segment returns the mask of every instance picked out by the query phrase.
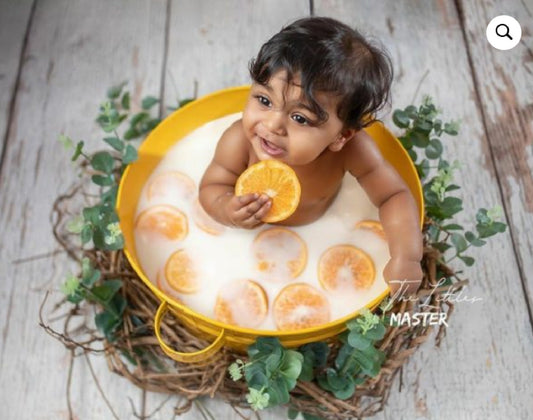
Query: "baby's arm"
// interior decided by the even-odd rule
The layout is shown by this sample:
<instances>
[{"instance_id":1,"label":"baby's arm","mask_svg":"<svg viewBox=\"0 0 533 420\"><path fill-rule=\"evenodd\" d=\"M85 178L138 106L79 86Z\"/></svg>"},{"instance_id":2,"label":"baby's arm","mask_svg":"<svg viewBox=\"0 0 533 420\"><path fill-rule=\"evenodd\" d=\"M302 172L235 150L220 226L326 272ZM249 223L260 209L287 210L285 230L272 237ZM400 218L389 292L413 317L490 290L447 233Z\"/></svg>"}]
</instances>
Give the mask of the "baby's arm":
<instances>
[{"instance_id":1,"label":"baby's arm","mask_svg":"<svg viewBox=\"0 0 533 420\"><path fill-rule=\"evenodd\" d=\"M225 225L246 228L253 228L261 224L261 220L267 213L270 208L271 200L267 195L249 194L238 197L234 195L235 184L239 175L247 168L248 160L248 144L243 132L241 119L230 126L224 133L218 143L213 159L204 174L199 187L199 199L202 206L213 219Z\"/></svg>"},{"instance_id":2,"label":"baby's arm","mask_svg":"<svg viewBox=\"0 0 533 420\"><path fill-rule=\"evenodd\" d=\"M420 264L423 253L423 238L420 230L418 209L413 197L404 181L391 165L384 159L375 143L364 131L360 131L353 140L347 156L347 168L356 178L372 202L379 210L379 216L388 241L391 259L387 264L383 273L385 279L389 284L393 295L402 285L401 281L407 280L403 289L409 294L416 292L422 279L422 272Z\"/></svg>"}]
</instances>

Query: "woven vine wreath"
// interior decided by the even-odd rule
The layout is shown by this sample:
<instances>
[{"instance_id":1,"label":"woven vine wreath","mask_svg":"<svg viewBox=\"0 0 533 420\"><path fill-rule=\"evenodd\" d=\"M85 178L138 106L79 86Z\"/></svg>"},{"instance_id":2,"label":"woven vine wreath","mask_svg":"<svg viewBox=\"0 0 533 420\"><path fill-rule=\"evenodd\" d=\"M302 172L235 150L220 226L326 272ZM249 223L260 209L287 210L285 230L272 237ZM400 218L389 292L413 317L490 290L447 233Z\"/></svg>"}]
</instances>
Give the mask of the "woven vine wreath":
<instances>
[{"instance_id":1,"label":"woven vine wreath","mask_svg":"<svg viewBox=\"0 0 533 420\"><path fill-rule=\"evenodd\" d=\"M150 110L157 100L151 97L143 99L142 111L132 116L122 139L118 135L118 127L130 115L129 96L123 84L108 90L108 100L100 109L97 121L108 135L104 139L115 151L85 154L82 141L76 145L65 135L59 137L65 146L74 148L73 160L83 157L81 181L70 192L57 198L52 214L54 236L69 256L80 264L79 276L70 275L62 287L66 297L55 305L49 318L62 319L63 328L52 327L42 319L43 301L40 324L47 332L62 342L73 356L104 353L111 371L123 376L142 389L185 397L185 403L174 406L175 414L185 413L201 396L218 397L230 404L238 414L246 418L237 408L260 409L283 403L289 408L289 419L301 412L305 419L347 419L371 416L382 410L387 401L394 379L412 354L436 331L435 345L439 347L454 308L452 296L467 284L446 262L456 258L469 266L475 261L463 253L471 246L483 246L486 238L505 230L505 225L497 221L498 209L480 209L476 215L476 234L451 221L462 208L461 199L449 195L459 186L452 183L456 163L451 165L441 157L443 148L439 138L443 133L457 135L457 123L442 123L437 117L436 108L427 97L419 107L412 106L394 112L392 121L405 132L399 138L411 157L424 184L425 207L423 268L424 276L416 300L400 300L381 305L373 315L368 311L356 319L348 322L346 332L323 343L313 343L297 349L283 349L275 339L258 340L249 350L248 357L224 347L214 358L200 365L175 362L163 353L154 333L154 318L160 303L131 267L122 250L123 242L114 208L118 182L126 164L136 159L136 151L127 140L147 134L160 120L150 117ZM192 334L176 317L166 316L160 328L167 343L185 353L201 350L210 344ZM398 323L419 313L431 313L445 319L446 323ZM266 364L257 357L262 351L278 354ZM429 180L430 162L439 164ZM99 187L97 191L87 182L89 178ZM258 376L266 386L257 386ZM420 160L415 150L424 154Z\"/></svg>"}]
</instances>

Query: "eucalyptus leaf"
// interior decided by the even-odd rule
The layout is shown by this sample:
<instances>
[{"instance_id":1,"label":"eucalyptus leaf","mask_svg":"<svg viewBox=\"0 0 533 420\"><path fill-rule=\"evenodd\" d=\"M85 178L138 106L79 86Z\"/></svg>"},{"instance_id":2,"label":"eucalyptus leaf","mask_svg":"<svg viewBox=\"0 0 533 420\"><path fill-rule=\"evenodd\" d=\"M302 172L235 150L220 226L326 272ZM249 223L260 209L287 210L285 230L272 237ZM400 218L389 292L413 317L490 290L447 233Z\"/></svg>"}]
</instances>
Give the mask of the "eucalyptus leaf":
<instances>
[{"instance_id":1,"label":"eucalyptus leaf","mask_svg":"<svg viewBox=\"0 0 533 420\"><path fill-rule=\"evenodd\" d=\"M128 144L125 149L123 157L123 164L126 165L132 162L137 160L138 156L137 150L132 146Z\"/></svg>"},{"instance_id":2,"label":"eucalyptus leaf","mask_svg":"<svg viewBox=\"0 0 533 420\"><path fill-rule=\"evenodd\" d=\"M91 224L85 224L81 232L81 240L82 244L85 244L92 240L93 232L93 228Z\"/></svg>"},{"instance_id":3,"label":"eucalyptus leaf","mask_svg":"<svg viewBox=\"0 0 533 420\"><path fill-rule=\"evenodd\" d=\"M129 92L125 92L123 96L122 95L121 103L122 107L126 110L129 110L130 108L130 96Z\"/></svg>"},{"instance_id":4,"label":"eucalyptus leaf","mask_svg":"<svg viewBox=\"0 0 533 420\"><path fill-rule=\"evenodd\" d=\"M349 345L353 347L358 349L363 350L367 348L372 345L372 344L371 340L370 340L358 332L352 331L348 336L348 341Z\"/></svg>"},{"instance_id":5,"label":"eucalyptus leaf","mask_svg":"<svg viewBox=\"0 0 533 420\"><path fill-rule=\"evenodd\" d=\"M105 152L99 152L95 153L91 159L91 165L95 170L103 172L110 175L113 171L115 162L113 157L109 153L104 151Z\"/></svg>"},{"instance_id":6,"label":"eucalyptus leaf","mask_svg":"<svg viewBox=\"0 0 533 420\"><path fill-rule=\"evenodd\" d=\"M113 333L122 322L122 318L114 314L107 310L103 311L95 316L95 323L97 327L105 336L109 341L114 341Z\"/></svg>"},{"instance_id":7,"label":"eucalyptus leaf","mask_svg":"<svg viewBox=\"0 0 533 420\"><path fill-rule=\"evenodd\" d=\"M114 149L120 152L121 151L124 149L124 142L118 138L116 137L105 137L107 138L102 139Z\"/></svg>"},{"instance_id":8,"label":"eucalyptus leaf","mask_svg":"<svg viewBox=\"0 0 533 420\"><path fill-rule=\"evenodd\" d=\"M124 139L127 140L131 140L140 136L141 135L140 131L133 127L131 127L125 132L124 137Z\"/></svg>"},{"instance_id":9,"label":"eucalyptus leaf","mask_svg":"<svg viewBox=\"0 0 533 420\"><path fill-rule=\"evenodd\" d=\"M395 110L393 113L392 119L395 125L396 125L401 128L405 128L409 127L410 121L409 117L408 116L404 111L400 110Z\"/></svg>"},{"instance_id":10,"label":"eucalyptus leaf","mask_svg":"<svg viewBox=\"0 0 533 420\"><path fill-rule=\"evenodd\" d=\"M451 240L458 253L460 253L466 250L468 246L468 245L465 239L462 235L457 233L453 233L451 236Z\"/></svg>"},{"instance_id":11,"label":"eucalyptus leaf","mask_svg":"<svg viewBox=\"0 0 533 420\"><path fill-rule=\"evenodd\" d=\"M71 161L76 161L81 154L83 153L83 149L84 143L83 141L79 141L76 146L76 148L72 156Z\"/></svg>"},{"instance_id":12,"label":"eucalyptus leaf","mask_svg":"<svg viewBox=\"0 0 533 420\"><path fill-rule=\"evenodd\" d=\"M104 281L102 285L93 287L91 290L92 295L97 301L101 303L105 303L109 302L122 285L122 281L117 279L115 280L108 280Z\"/></svg>"},{"instance_id":13,"label":"eucalyptus leaf","mask_svg":"<svg viewBox=\"0 0 533 420\"><path fill-rule=\"evenodd\" d=\"M114 177L109 176L97 175L92 175L91 178L92 182L100 186L110 186L114 184L115 182L113 178Z\"/></svg>"},{"instance_id":14,"label":"eucalyptus leaf","mask_svg":"<svg viewBox=\"0 0 533 420\"><path fill-rule=\"evenodd\" d=\"M123 88L127 85L127 81L123 81L123 82L108 89L107 93L107 97L110 99L115 99L119 97L121 93Z\"/></svg>"},{"instance_id":15,"label":"eucalyptus leaf","mask_svg":"<svg viewBox=\"0 0 533 420\"><path fill-rule=\"evenodd\" d=\"M475 263L475 259L469 256L468 256L461 255L457 257L460 258L466 265L470 267L471 266Z\"/></svg>"},{"instance_id":16,"label":"eucalyptus leaf","mask_svg":"<svg viewBox=\"0 0 533 420\"><path fill-rule=\"evenodd\" d=\"M438 139L434 138L432 139L431 139L425 151L425 153L428 159L437 159L441 156L443 151L443 147L441 141Z\"/></svg>"},{"instance_id":17,"label":"eucalyptus leaf","mask_svg":"<svg viewBox=\"0 0 533 420\"><path fill-rule=\"evenodd\" d=\"M386 331L385 326L381 323L379 323L365 333L365 337L370 340L374 341L378 341L382 339L383 339L384 336Z\"/></svg>"},{"instance_id":18,"label":"eucalyptus leaf","mask_svg":"<svg viewBox=\"0 0 533 420\"><path fill-rule=\"evenodd\" d=\"M142 107L144 110L148 110L157 103L160 101L156 98L152 96L148 96L142 99Z\"/></svg>"}]
</instances>

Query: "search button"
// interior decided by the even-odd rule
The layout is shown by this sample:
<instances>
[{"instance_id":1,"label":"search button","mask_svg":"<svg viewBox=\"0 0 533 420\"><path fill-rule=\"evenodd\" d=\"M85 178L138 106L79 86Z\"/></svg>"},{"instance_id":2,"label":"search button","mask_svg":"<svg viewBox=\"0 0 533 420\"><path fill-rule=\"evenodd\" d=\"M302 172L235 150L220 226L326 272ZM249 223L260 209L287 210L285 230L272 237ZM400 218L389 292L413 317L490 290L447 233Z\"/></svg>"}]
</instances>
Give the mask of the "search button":
<instances>
[{"instance_id":1,"label":"search button","mask_svg":"<svg viewBox=\"0 0 533 420\"><path fill-rule=\"evenodd\" d=\"M507 37L512 40L512 38L509 34L509 27L505 24L501 23L503 24L499 24L496 28L496 34L501 37ZM504 31L506 32L502 33L498 32L499 28L501 28L501 27L505 28Z\"/></svg>"},{"instance_id":2,"label":"search button","mask_svg":"<svg viewBox=\"0 0 533 420\"><path fill-rule=\"evenodd\" d=\"M500 15L491 20L486 29L486 37L490 44L495 48L501 50L509 50L515 47L520 41L522 33L521 27L518 21L512 17L507 15Z\"/></svg>"}]
</instances>

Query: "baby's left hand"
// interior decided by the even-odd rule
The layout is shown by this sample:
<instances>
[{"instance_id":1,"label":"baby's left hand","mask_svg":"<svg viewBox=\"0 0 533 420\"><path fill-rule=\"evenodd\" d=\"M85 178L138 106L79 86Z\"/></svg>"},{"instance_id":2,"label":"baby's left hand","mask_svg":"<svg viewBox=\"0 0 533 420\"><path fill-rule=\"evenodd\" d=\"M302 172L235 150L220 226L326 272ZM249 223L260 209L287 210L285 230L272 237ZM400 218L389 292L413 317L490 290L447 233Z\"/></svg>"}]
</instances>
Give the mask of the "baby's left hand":
<instances>
[{"instance_id":1,"label":"baby's left hand","mask_svg":"<svg viewBox=\"0 0 533 420\"><path fill-rule=\"evenodd\" d=\"M419 261L414 261L403 258L391 258L386 265L383 271L383 275L391 290L391 297L395 294L398 289L402 288L402 295L406 297L416 294L422 280L423 272Z\"/></svg>"}]
</instances>

